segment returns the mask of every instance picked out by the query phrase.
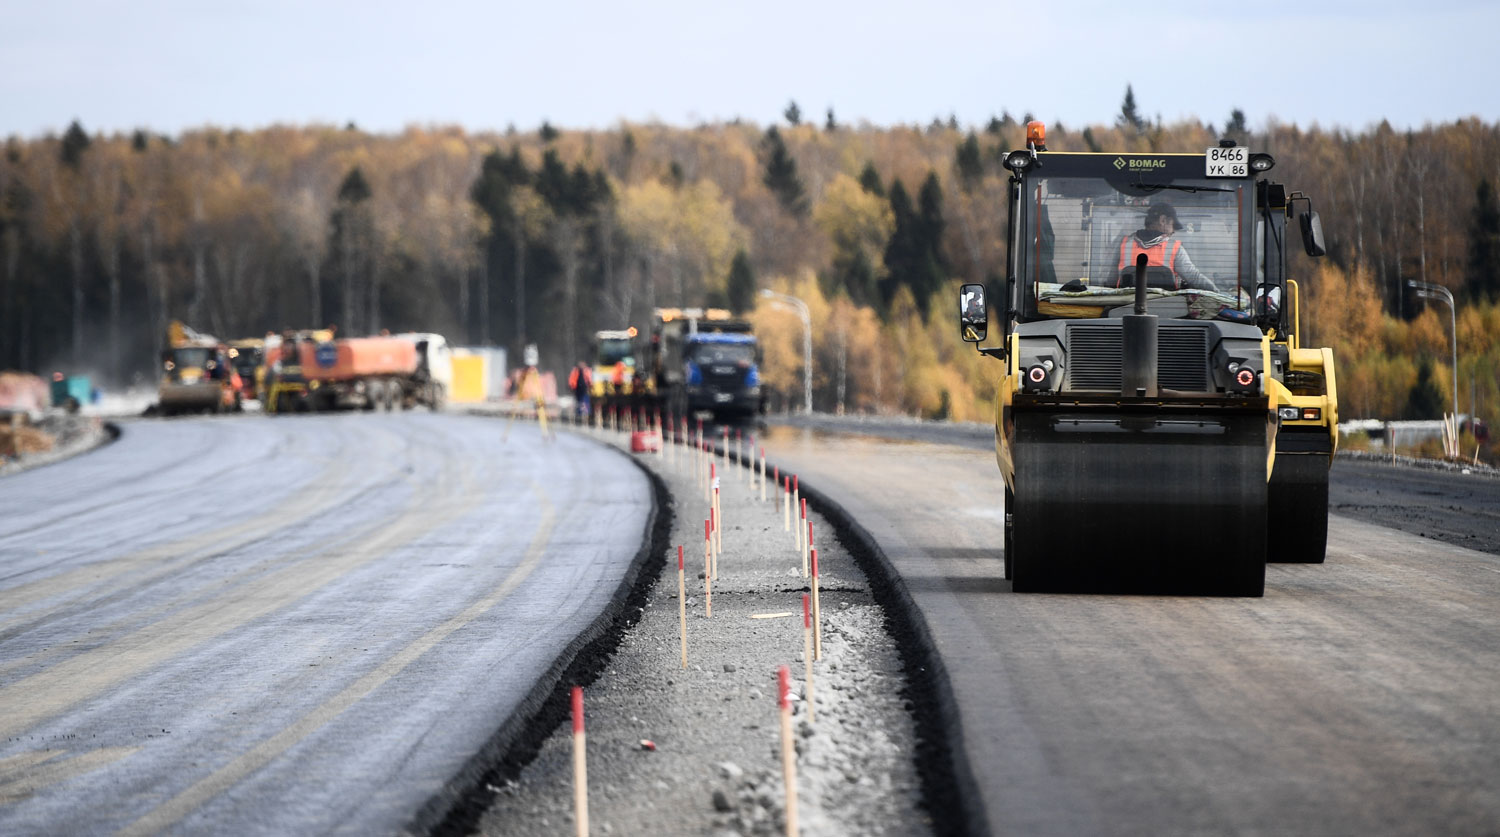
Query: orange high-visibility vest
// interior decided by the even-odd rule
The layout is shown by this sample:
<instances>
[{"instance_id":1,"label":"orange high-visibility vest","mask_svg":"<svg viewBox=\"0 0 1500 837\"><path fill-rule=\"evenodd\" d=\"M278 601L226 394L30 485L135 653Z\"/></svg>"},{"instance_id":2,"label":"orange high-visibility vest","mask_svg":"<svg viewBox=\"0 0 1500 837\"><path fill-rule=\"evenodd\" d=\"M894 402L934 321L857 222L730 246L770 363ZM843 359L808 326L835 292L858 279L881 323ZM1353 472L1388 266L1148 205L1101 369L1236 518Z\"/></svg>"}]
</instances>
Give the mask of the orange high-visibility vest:
<instances>
[{"instance_id":1,"label":"orange high-visibility vest","mask_svg":"<svg viewBox=\"0 0 1500 837\"><path fill-rule=\"evenodd\" d=\"M1165 267L1173 271L1175 280L1175 260L1181 248L1181 242L1174 239L1165 239L1157 244L1149 247L1140 245L1134 235L1128 235L1122 243L1120 250L1119 270L1123 270L1134 265L1137 253L1144 253L1147 257L1147 266ZM1167 251L1170 243L1170 253Z\"/></svg>"}]
</instances>

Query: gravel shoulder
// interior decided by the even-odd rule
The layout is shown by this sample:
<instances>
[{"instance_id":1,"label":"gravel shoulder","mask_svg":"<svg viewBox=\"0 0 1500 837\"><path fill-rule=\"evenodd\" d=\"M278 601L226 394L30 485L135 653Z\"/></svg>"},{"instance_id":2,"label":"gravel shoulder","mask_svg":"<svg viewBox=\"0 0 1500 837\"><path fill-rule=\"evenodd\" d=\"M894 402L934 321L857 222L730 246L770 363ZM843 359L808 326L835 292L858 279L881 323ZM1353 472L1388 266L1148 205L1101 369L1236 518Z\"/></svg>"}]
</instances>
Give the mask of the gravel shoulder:
<instances>
[{"instance_id":1,"label":"gravel shoulder","mask_svg":"<svg viewBox=\"0 0 1500 837\"><path fill-rule=\"evenodd\" d=\"M709 618L705 607L703 530L709 507L690 452L680 449L634 455L671 495L673 516L665 570L644 591L634 620L595 678L585 681L590 822L593 833L753 835L783 834L785 805L776 696L776 668L785 664L792 670L799 820L804 833L838 835L913 835L933 832L932 816L923 806L912 698L887 620L849 549L832 539L830 522L810 508L821 573L822 659L814 663L813 719L809 718L803 655L802 595L811 589L775 490L762 503L746 472L718 456L724 522L723 547ZM476 831L488 835L552 835L573 828L572 734L554 704L553 729L533 752L510 752L466 803L481 815L451 817L438 832ZM684 547L689 663L681 666L676 546ZM605 444L626 447L625 435L576 428Z\"/></svg>"}]
</instances>

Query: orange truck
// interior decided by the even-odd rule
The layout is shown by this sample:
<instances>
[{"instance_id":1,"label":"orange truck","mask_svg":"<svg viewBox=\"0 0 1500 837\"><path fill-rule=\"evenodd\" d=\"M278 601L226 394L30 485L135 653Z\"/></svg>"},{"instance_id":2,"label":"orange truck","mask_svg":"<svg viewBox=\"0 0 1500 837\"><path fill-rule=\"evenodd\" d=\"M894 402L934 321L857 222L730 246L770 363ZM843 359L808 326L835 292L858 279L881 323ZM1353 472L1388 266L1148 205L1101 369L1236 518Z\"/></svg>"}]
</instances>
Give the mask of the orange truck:
<instances>
[{"instance_id":1,"label":"orange truck","mask_svg":"<svg viewBox=\"0 0 1500 837\"><path fill-rule=\"evenodd\" d=\"M357 409L372 410L379 408L391 410L404 405L406 390L418 371L418 354L414 344L400 338L379 336L360 338L341 338L325 343L302 342L299 346L300 364L307 381L309 398L313 410Z\"/></svg>"}]
</instances>

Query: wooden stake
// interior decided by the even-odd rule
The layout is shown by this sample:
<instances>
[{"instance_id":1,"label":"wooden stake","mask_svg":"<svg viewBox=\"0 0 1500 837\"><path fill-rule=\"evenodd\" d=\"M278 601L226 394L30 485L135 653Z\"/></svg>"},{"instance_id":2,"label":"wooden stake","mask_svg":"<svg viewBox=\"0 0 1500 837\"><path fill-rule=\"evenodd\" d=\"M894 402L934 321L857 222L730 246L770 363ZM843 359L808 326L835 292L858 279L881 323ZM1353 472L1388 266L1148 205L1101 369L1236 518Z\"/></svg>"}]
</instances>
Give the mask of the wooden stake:
<instances>
[{"instance_id":1,"label":"wooden stake","mask_svg":"<svg viewBox=\"0 0 1500 837\"><path fill-rule=\"evenodd\" d=\"M778 686L782 760L786 802L786 834L790 837L796 837L799 832L798 826L795 748L793 739L790 700L790 679L788 666L783 665L778 668Z\"/></svg>"},{"instance_id":2,"label":"wooden stake","mask_svg":"<svg viewBox=\"0 0 1500 837\"><path fill-rule=\"evenodd\" d=\"M819 590L820 582L816 549L811 550L812 585L813 633L814 659L821 661L821 619Z\"/></svg>"},{"instance_id":3,"label":"wooden stake","mask_svg":"<svg viewBox=\"0 0 1500 837\"><path fill-rule=\"evenodd\" d=\"M713 502L716 516L715 523L716 530L715 539L715 543L717 554L722 554L722 534L723 530L722 509L719 486L717 480L714 487Z\"/></svg>"},{"instance_id":4,"label":"wooden stake","mask_svg":"<svg viewBox=\"0 0 1500 837\"><path fill-rule=\"evenodd\" d=\"M760 491L760 499L763 504L767 500L766 485L766 459L764 445L760 449L760 457L758 463L758 479Z\"/></svg>"},{"instance_id":5,"label":"wooden stake","mask_svg":"<svg viewBox=\"0 0 1500 837\"><path fill-rule=\"evenodd\" d=\"M711 545L712 561L711 573L713 580L717 581L719 557L721 550L721 537L720 533L721 521L718 515L717 501L710 507L711 535L712 547Z\"/></svg>"},{"instance_id":6,"label":"wooden stake","mask_svg":"<svg viewBox=\"0 0 1500 837\"><path fill-rule=\"evenodd\" d=\"M574 790L576 833L580 837L587 837L589 832L586 760L586 741L584 727L583 700L583 689L575 685L572 690L572 716L574 751Z\"/></svg>"},{"instance_id":7,"label":"wooden stake","mask_svg":"<svg viewBox=\"0 0 1500 837\"><path fill-rule=\"evenodd\" d=\"M800 500L800 484L799 475L792 475L792 511L793 517L795 520L798 511Z\"/></svg>"},{"instance_id":8,"label":"wooden stake","mask_svg":"<svg viewBox=\"0 0 1500 837\"><path fill-rule=\"evenodd\" d=\"M798 528L798 532L799 550L802 563L802 571L804 579L808 574L808 562L810 545L806 537L807 530L806 503L803 499L801 509L801 518Z\"/></svg>"},{"instance_id":9,"label":"wooden stake","mask_svg":"<svg viewBox=\"0 0 1500 837\"><path fill-rule=\"evenodd\" d=\"M681 669L687 669L688 661L687 629L685 613L685 572L683 546L679 544L678 549L679 601L679 613L681 644Z\"/></svg>"},{"instance_id":10,"label":"wooden stake","mask_svg":"<svg viewBox=\"0 0 1500 837\"><path fill-rule=\"evenodd\" d=\"M705 519L705 551L704 555L705 565L705 593L706 617L711 619L712 611L712 548L711 519Z\"/></svg>"},{"instance_id":11,"label":"wooden stake","mask_svg":"<svg viewBox=\"0 0 1500 837\"><path fill-rule=\"evenodd\" d=\"M804 650L806 689L805 698L809 722L815 722L814 697L814 679L813 658L814 652L810 600L809 594L803 594L802 598L804 621Z\"/></svg>"},{"instance_id":12,"label":"wooden stake","mask_svg":"<svg viewBox=\"0 0 1500 837\"><path fill-rule=\"evenodd\" d=\"M790 475L783 480L782 502L784 515L784 531L791 531L790 524Z\"/></svg>"}]
</instances>

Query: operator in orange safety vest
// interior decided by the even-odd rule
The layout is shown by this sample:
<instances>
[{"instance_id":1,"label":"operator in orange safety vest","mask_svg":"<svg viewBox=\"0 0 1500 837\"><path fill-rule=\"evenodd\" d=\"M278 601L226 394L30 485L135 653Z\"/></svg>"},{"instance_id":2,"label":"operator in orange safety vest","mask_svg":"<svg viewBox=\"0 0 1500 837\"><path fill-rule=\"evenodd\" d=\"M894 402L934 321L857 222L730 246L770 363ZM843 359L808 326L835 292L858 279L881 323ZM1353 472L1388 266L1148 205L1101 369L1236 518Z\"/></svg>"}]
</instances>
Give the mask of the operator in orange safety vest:
<instances>
[{"instance_id":1,"label":"operator in orange safety vest","mask_svg":"<svg viewBox=\"0 0 1500 837\"><path fill-rule=\"evenodd\" d=\"M1159 202L1148 207L1145 217L1145 227L1123 239L1120 248L1119 269L1122 273L1117 286L1127 283L1124 271L1134 266L1137 256L1143 253L1148 257L1147 265L1166 268L1171 271L1177 288L1190 288L1211 291L1214 287L1209 278L1196 268L1180 241L1171 236L1181 228L1175 210L1169 203Z\"/></svg>"}]
</instances>

